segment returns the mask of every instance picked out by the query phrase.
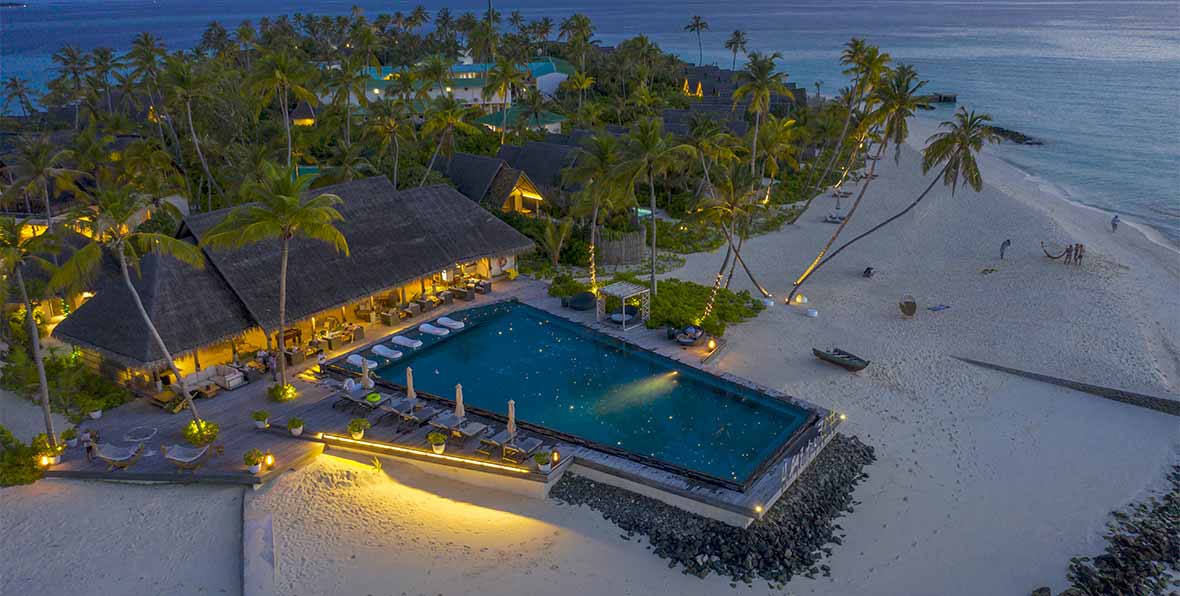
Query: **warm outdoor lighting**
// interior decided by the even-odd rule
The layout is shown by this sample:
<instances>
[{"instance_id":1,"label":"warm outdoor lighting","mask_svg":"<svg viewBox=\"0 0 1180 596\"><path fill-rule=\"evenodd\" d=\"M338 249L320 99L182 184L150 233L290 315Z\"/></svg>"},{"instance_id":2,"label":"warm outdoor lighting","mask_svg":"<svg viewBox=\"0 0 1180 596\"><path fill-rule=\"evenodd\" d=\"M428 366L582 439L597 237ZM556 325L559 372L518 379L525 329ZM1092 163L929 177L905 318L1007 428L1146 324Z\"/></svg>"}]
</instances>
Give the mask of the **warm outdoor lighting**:
<instances>
[{"instance_id":1,"label":"warm outdoor lighting","mask_svg":"<svg viewBox=\"0 0 1180 596\"><path fill-rule=\"evenodd\" d=\"M334 442L388 451L395 453L410 454L493 469L521 473L531 473L528 468L495 463L482 460L445 454L437 454L432 451L409 447L365 440L358 440L334 434L322 433L320 438L329 443Z\"/></svg>"},{"instance_id":2,"label":"warm outdoor lighting","mask_svg":"<svg viewBox=\"0 0 1180 596\"><path fill-rule=\"evenodd\" d=\"M717 342L714 338L710 338L707 343L707 348L711 351L715 350L717 346Z\"/></svg>"},{"instance_id":3,"label":"warm outdoor lighting","mask_svg":"<svg viewBox=\"0 0 1180 596\"><path fill-rule=\"evenodd\" d=\"M316 123L314 118L302 118L300 119L294 119L293 124L297 126L305 126L303 127L312 126Z\"/></svg>"},{"instance_id":4,"label":"warm outdoor lighting","mask_svg":"<svg viewBox=\"0 0 1180 596\"><path fill-rule=\"evenodd\" d=\"M800 294L796 294L793 300L794 304L804 304L808 302L808 299L804 295Z\"/></svg>"},{"instance_id":5,"label":"warm outdoor lighting","mask_svg":"<svg viewBox=\"0 0 1180 596\"><path fill-rule=\"evenodd\" d=\"M840 420L843 421L847 419L847 418L846 414L842 413L839 416Z\"/></svg>"},{"instance_id":6,"label":"warm outdoor lighting","mask_svg":"<svg viewBox=\"0 0 1180 596\"><path fill-rule=\"evenodd\" d=\"M39 462L40 466L46 468L50 466L51 458L47 455L40 455Z\"/></svg>"},{"instance_id":7,"label":"warm outdoor lighting","mask_svg":"<svg viewBox=\"0 0 1180 596\"><path fill-rule=\"evenodd\" d=\"M381 89L377 88L374 88L373 91L374 94L379 95L381 94Z\"/></svg>"},{"instance_id":8,"label":"warm outdoor lighting","mask_svg":"<svg viewBox=\"0 0 1180 596\"><path fill-rule=\"evenodd\" d=\"M273 469L275 462L275 458L273 454L269 452L267 452L264 457L264 461L263 461L265 469Z\"/></svg>"},{"instance_id":9,"label":"warm outdoor lighting","mask_svg":"<svg viewBox=\"0 0 1180 596\"><path fill-rule=\"evenodd\" d=\"M755 505L754 510L756 513L761 514L763 511L763 507L760 505Z\"/></svg>"},{"instance_id":10,"label":"warm outdoor lighting","mask_svg":"<svg viewBox=\"0 0 1180 596\"><path fill-rule=\"evenodd\" d=\"M560 460L560 454L555 448L551 453L551 460L553 465L557 465Z\"/></svg>"},{"instance_id":11,"label":"warm outdoor lighting","mask_svg":"<svg viewBox=\"0 0 1180 596\"><path fill-rule=\"evenodd\" d=\"M452 87L447 86L446 88L445 86L445 90L447 93L451 93L452 91Z\"/></svg>"}]
</instances>

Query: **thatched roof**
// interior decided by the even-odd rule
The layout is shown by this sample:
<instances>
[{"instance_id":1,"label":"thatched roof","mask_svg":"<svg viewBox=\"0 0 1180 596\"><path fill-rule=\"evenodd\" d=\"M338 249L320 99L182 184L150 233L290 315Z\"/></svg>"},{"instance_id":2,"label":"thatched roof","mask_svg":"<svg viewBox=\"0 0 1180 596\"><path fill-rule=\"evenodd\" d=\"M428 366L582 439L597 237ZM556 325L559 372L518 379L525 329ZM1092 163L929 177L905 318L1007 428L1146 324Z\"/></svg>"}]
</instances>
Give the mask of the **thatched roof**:
<instances>
[{"instance_id":1,"label":"thatched roof","mask_svg":"<svg viewBox=\"0 0 1180 596\"><path fill-rule=\"evenodd\" d=\"M435 169L452 181L460 193L475 202L482 203L494 179L507 164L502 160L497 158L460 152L456 152L450 159L436 163Z\"/></svg>"},{"instance_id":2,"label":"thatched roof","mask_svg":"<svg viewBox=\"0 0 1180 596\"><path fill-rule=\"evenodd\" d=\"M320 241L297 239L290 244L286 315L291 322L325 310L338 307L459 263L481 257L523 252L533 248L530 240L450 187L442 184L397 192L383 175L320 188L313 192L338 194L344 202L338 208L345 219L338 224L350 247L350 256L340 255ZM233 250L206 250L215 268L222 274L259 326L272 331L278 328L277 300L280 247L278 241L260 243ZM226 216L227 209L191 216L185 220L185 229L199 239Z\"/></svg>"},{"instance_id":3,"label":"thatched roof","mask_svg":"<svg viewBox=\"0 0 1180 596\"><path fill-rule=\"evenodd\" d=\"M749 127L748 123L727 111L717 111L693 109L684 110L672 109L665 109L661 114L666 132L678 136L688 136L691 132L691 125L694 117L703 117L712 120L735 135L740 137L745 135ZM696 108L696 104L693 104L692 108Z\"/></svg>"},{"instance_id":4,"label":"thatched roof","mask_svg":"<svg viewBox=\"0 0 1180 596\"><path fill-rule=\"evenodd\" d=\"M202 346L222 341L256 326L249 314L224 281L211 267L197 269L169 257L148 254L141 260L140 275L132 272L133 282L150 317L174 357ZM164 358L153 340L120 275L111 274L99 281L97 293L55 327L53 335L64 342L95 350L119 362L138 368L151 368L164 364Z\"/></svg>"},{"instance_id":5,"label":"thatched roof","mask_svg":"<svg viewBox=\"0 0 1180 596\"><path fill-rule=\"evenodd\" d=\"M289 258L287 305L288 321L295 321L329 309L339 307L465 261L532 250L532 241L445 184L399 191L383 176L329 186L313 191L337 194L344 201L338 208L345 219L338 224L350 247L350 256L339 255L322 242L300 239L292 240ZM203 346L217 343L256 327L274 331L278 326L279 242L260 243L233 250L205 250L207 265L200 271L166 257L145 256L141 276L134 280L146 309L174 356ZM163 362L120 279L111 275L92 298L58 325L53 335L66 342L95 350L132 367L151 368ZM179 236L197 242L228 214L228 209L186 217Z\"/></svg>"},{"instance_id":6,"label":"thatched roof","mask_svg":"<svg viewBox=\"0 0 1180 596\"><path fill-rule=\"evenodd\" d=\"M505 145L500 148L498 157L508 163L511 167L523 170L538 187L542 195L548 198L559 197L563 188L562 170L573 165L581 148L573 146L542 142L529 142L521 146Z\"/></svg>"}]
</instances>

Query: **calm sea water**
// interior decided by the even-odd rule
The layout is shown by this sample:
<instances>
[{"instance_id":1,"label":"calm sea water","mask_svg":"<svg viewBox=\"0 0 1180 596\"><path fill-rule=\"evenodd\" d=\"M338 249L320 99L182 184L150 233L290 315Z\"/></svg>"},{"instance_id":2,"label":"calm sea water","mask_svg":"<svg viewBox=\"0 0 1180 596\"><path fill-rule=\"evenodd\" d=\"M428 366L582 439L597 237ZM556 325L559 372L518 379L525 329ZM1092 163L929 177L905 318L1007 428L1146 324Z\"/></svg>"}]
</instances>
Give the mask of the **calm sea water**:
<instances>
[{"instance_id":1,"label":"calm sea water","mask_svg":"<svg viewBox=\"0 0 1180 596\"><path fill-rule=\"evenodd\" d=\"M722 46L728 32L741 27L749 33L751 49L782 51L791 79L810 88L817 80L828 94L845 84L836 63L842 44L853 35L865 37L889 51L898 60L914 64L933 90L957 91L961 104L992 114L996 123L1045 140L1042 147L1008 147L1002 157L1053 185L1074 200L1127 215L1154 225L1174 241L1180 240L1180 1L1138 1L842 0L838 2L765 0L725 3L710 1L599 0L591 3L566 0L521 0L495 3L504 13L517 8L528 17L563 16L578 10L591 16L605 45L641 32L690 61L698 60L697 39L682 29L691 14L705 15L713 30L704 34L704 60L728 66L733 58ZM50 55L64 42L90 48L102 44L124 50L135 32L151 31L173 48L191 48L208 22L217 19L230 28L242 20L274 15L281 10L344 15L355 3L370 13L411 10L417 2L375 2L363 0L291 0L280 4L259 0L29 0L29 8L0 10L0 76L17 75L43 83L51 74ZM454 13L487 7L480 1L424 1L429 10L448 5ZM946 118L949 108L929 115Z\"/></svg>"},{"instance_id":2,"label":"calm sea water","mask_svg":"<svg viewBox=\"0 0 1180 596\"><path fill-rule=\"evenodd\" d=\"M462 384L465 404L507 415L507 399L514 399L518 419L740 484L780 447L804 422L808 413L791 405L754 394L734 384L643 351L623 350L616 341L523 304L508 303L460 311L449 316L465 320L470 328L440 340L428 335L422 338L426 345L411 355L376 372L381 377L404 384L406 366L413 368L415 388L437 395L454 397L456 383Z\"/></svg>"}]
</instances>

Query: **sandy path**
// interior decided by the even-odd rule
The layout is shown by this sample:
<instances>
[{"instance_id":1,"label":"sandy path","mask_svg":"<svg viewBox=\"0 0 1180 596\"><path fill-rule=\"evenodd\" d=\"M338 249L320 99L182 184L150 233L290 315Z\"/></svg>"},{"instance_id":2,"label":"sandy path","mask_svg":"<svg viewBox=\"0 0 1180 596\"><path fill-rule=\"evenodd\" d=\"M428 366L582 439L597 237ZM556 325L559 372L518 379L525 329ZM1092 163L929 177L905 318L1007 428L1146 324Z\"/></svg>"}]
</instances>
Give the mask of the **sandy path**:
<instances>
[{"instance_id":1,"label":"sandy path","mask_svg":"<svg viewBox=\"0 0 1180 596\"><path fill-rule=\"evenodd\" d=\"M46 432L43 414L41 408L28 400L9 391L0 389L0 425L6 428L15 435L18 440L27 443L37 434ZM59 434L71 426L65 418L57 414L53 414L55 431Z\"/></svg>"}]
</instances>

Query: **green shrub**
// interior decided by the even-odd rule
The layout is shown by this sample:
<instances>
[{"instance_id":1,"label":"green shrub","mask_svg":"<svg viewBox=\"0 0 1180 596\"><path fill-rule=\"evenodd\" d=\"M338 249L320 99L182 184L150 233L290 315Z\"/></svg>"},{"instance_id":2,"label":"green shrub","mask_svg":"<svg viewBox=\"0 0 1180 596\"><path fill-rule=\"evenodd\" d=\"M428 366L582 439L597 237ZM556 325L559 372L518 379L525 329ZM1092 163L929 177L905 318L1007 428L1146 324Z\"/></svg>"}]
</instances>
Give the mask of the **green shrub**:
<instances>
[{"instance_id":1,"label":"green shrub","mask_svg":"<svg viewBox=\"0 0 1180 596\"><path fill-rule=\"evenodd\" d=\"M447 440L447 435L437 431L433 431L427 434L427 439L428 443L432 445L441 445L445 444Z\"/></svg>"},{"instance_id":2,"label":"green shrub","mask_svg":"<svg viewBox=\"0 0 1180 596\"><path fill-rule=\"evenodd\" d=\"M657 220L657 245L660 249L683 254L699 252L710 252L719 248L725 244L724 235L716 228L707 222L699 221L681 221L677 222L662 220Z\"/></svg>"},{"instance_id":3,"label":"green shrub","mask_svg":"<svg viewBox=\"0 0 1180 596\"><path fill-rule=\"evenodd\" d=\"M18 440L4 427L0 425L0 487L4 487L32 483L39 479L42 473L41 469L37 464L37 454L33 447L24 444Z\"/></svg>"},{"instance_id":4,"label":"green shrub","mask_svg":"<svg viewBox=\"0 0 1180 596\"><path fill-rule=\"evenodd\" d=\"M267 395L272 401L281 402L291 401L297 397L296 388L291 384L282 385L277 383L271 385L267 390Z\"/></svg>"},{"instance_id":5,"label":"green shrub","mask_svg":"<svg viewBox=\"0 0 1180 596\"><path fill-rule=\"evenodd\" d=\"M558 274L554 278L548 290L549 296L560 297L565 297L589 290L589 284L576 280L570 276L565 274Z\"/></svg>"},{"instance_id":6,"label":"green shrub","mask_svg":"<svg viewBox=\"0 0 1180 596\"><path fill-rule=\"evenodd\" d=\"M359 433L371 428L371 424L366 418L355 418L350 421L347 427L348 433Z\"/></svg>"},{"instance_id":7,"label":"green shrub","mask_svg":"<svg viewBox=\"0 0 1180 596\"><path fill-rule=\"evenodd\" d=\"M219 433L219 427L216 423L206 420L194 420L189 422L184 431L184 435L185 439L195 446L199 447L210 444L215 441Z\"/></svg>"},{"instance_id":8,"label":"green shrub","mask_svg":"<svg viewBox=\"0 0 1180 596\"><path fill-rule=\"evenodd\" d=\"M60 443L55 446L51 445L47 434L41 433L34 437L30 444L35 456L50 455L48 456L60 455L64 450L64 446Z\"/></svg>"},{"instance_id":9,"label":"green shrub","mask_svg":"<svg viewBox=\"0 0 1180 596\"><path fill-rule=\"evenodd\" d=\"M287 422L287 428L290 429L300 428L300 427L304 426L304 422L302 419L295 417L291 417Z\"/></svg>"},{"instance_id":10,"label":"green shrub","mask_svg":"<svg viewBox=\"0 0 1180 596\"><path fill-rule=\"evenodd\" d=\"M252 420L260 422L264 422L268 420L270 416L269 412L265 410L257 410L252 412L251 416Z\"/></svg>"},{"instance_id":11,"label":"green shrub","mask_svg":"<svg viewBox=\"0 0 1180 596\"><path fill-rule=\"evenodd\" d=\"M49 388L51 410L64 415L72 422L77 423L91 411L112 409L131 399L130 392L123 387L85 367L72 352L62 354L51 350L46 353L44 360ZM25 345L16 342L11 349L5 366L0 374L0 386L23 396L36 404L39 399L39 383L35 365Z\"/></svg>"},{"instance_id":12,"label":"green shrub","mask_svg":"<svg viewBox=\"0 0 1180 596\"><path fill-rule=\"evenodd\" d=\"M761 302L753 297L746 290L736 293L724 288L719 291L711 314L703 320L698 320L703 311L712 288L691 282L674 279L666 279L658 282L658 293L651 300L651 317L646 325L650 328L658 328L667 326L680 327L692 324L701 326L708 334L722 336L728 323L735 323L754 317L765 308Z\"/></svg>"},{"instance_id":13,"label":"green shrub","mask_svg":"<svg viewBox=\"0 0 1180 596\"><path fill-rule=\"evenodd\" d=\"M61 438L65 441L71 440L77 438L77 432L75 428L69 428L61 433Z\"/></svg>"},{"instance_id":14,"label":"green shrub","mask_svg":"<svg viewBox=\"0 0 1180 596\"><path fill-rule=\"evenodd\" d=\"M254 448L244 452L243 459L244 463L248 466L258 465L262 463L264 455L259 449Z\"/></svg>"},{"instance_id":15,"label":"green shrub","mask_svg":"<svg viewBox=\"0 0 1180 596\"><path fill-rule=\"evenodd\" d=\"M581 267L588 266L589 260L589 244L580 229L575 229L565 241L561 250L559 260L561 264L571 265Z\"/></svg>"}]
</instances>

